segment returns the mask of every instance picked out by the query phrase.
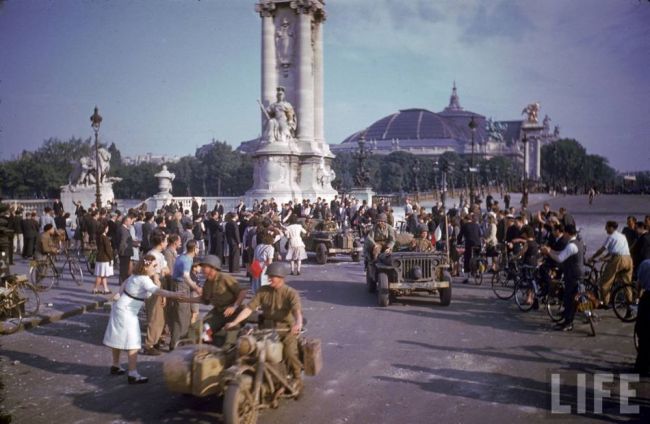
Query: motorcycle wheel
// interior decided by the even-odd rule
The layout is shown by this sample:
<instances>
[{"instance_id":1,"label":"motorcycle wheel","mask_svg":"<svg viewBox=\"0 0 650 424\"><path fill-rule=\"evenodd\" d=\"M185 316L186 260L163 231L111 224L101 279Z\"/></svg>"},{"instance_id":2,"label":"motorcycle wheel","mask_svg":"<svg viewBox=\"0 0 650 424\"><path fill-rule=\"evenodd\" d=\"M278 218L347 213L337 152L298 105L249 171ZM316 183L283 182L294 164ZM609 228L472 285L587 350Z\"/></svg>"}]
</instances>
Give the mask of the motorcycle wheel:
<instances>
[{"instance_id":1,"label":"motorcycle wheel","mask_svg":"<svg viewBox=\"0 0 650 424\"><path fill-rule=\"evenodd\" d=\"M223 418L225 424L256 424L258 416L258 406L256 401L253 397L252 388L252 379L248 377L250 381L248 385L242 377L241 379L229 383L225 392L223 404Z\"/></svg>"}]
</instances>

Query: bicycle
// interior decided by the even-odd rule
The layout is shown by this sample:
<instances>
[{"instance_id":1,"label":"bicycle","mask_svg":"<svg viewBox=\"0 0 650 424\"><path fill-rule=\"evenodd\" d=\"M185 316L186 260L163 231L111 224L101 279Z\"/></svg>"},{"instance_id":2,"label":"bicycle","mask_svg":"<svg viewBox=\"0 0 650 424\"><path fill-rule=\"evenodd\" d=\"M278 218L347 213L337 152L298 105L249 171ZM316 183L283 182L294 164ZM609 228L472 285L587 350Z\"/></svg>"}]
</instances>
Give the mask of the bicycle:
<instances>
[{"instance_id":1,"label":"bicycle","mask_svg":"<svg viewBox=\"0 0 650 424\"><path fill-rule=\"evenodd\" d=\"M527 312L534 308L535 304L539 305L540 300L545 303L545 297L535 275L537 267L529 265L522 265L521 268L523 275L515 284L515 302L520 310L524 312Z\"/></svg>"},{"instance_id":2,"label":"bicycle","mask_svg":"<svg viewBox=\"0 0 650 424\"><path fill-rule=\"evenodd\" d=\"M635 322L638 303L639 294L635 284L632 282L628 283L624 282L619 278L616 278L611 288L610 302L617 318L623 322ZM586 273L586 279L592 286L596 287L596 292L598 295L598 299L602 301L600 298L600 292L597 288L604 268L607 264L607 261L603 261L598 269L594 263L585 262L585 266L589 269Z\"/></svg>"},{"instance_id":3,"label":"bicycle","mask_svg":"<svg viewBox=\"0 0 650 424\"><path fill-rule=\"evenodd\" d=\"M469 264L469 271L473 281L475 285L481 285L483 281L483 275L487 270L488 266L486 253L484 248L477 246L472 248L473 249Z\"/></svg>"},{"instance_id":4,"label":"bicycle","mask_svg":"<svg viewBox=\"0 0 650 424\"><path fill-rule=\"evenodd\" d=\"M31 261L29 274L31 283L38 289L42 291L49 290L55 283L58 287L59 280L64 274L66 267L72 277L73 281L80 287L83 282L83 273L78 260L73 256L69 250L64 248L63 252L65 256L65 260L60 269L55 264L51 255L47 255L44 259Z\"/></svg>"},{"instance_id":5,"label":"bicycle","mask_svg":"<svg viewBox=\"0 0 650 424\"><path fill-rule=\"evenodd\" d=\"M97 250L95 246L91 246L83 249L79 248L75 252L77 259L80 263L84 263L89 274L94 276L95 271L95 267L97 254Z\"/></svg>"},{"instance_id":6,"label":"bicycle","mask_svg":"<svg viewBox=\"0 0 650 424\"><path fill-rule=\"evenodd\" d=\"M578 283L578 291L575 296L574 300L576 307L576 312L580 312L584 314L587 322L589 323L591 331L591 336L596 336L595 322L596 318L595 310L598 304L598 299L592 290L595 287L582 280Z\"/></svg>"},{"instance_id":7,"label":"bicycle","mask_svg":"<svg viewBox=\"0 0 650 424\"><path fill-rule=\"evenodd\" d=\"M492 290L499 299L508 300L512 298L515 294L515 290L517 283L520 279L519 265L517 259L511 255L509 255L505 267L501 268L493 275L491 283Z\"/></svg>"}]
</instances>

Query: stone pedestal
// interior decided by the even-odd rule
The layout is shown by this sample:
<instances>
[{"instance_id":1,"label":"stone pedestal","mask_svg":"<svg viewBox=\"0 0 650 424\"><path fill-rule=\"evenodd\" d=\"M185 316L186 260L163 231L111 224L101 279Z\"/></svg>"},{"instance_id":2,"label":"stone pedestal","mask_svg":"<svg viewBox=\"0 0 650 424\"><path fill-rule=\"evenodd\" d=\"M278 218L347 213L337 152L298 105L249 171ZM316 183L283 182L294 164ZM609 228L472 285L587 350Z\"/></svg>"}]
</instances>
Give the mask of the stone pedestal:
<instances>
[{"instance_id":1,"label":"stone pedestal","mask_svg":"<svg viewBox=\"0 0 650 424\"><path fill-rule=\"evenodd\" d=\"M91 204L95 203L96 197L96 188L94 185L80 186L71 186L67 185L61 187L61 193L60 198L65 210L70 212L72 214L76 208L73 202L80 202L85 209L89 208ZM105 182L100 185L100 190L102 206L105 206L107 201L114 201L114 194L112 186L113 182Z\"/></svg>"},{"instance_id":2,"label":"stone pedestal","mask_svg":"<svg viewBox=\"0 0 650 424\"><path fill-rule=\"evenodd\" d=\"M536 122L523 121L522 129L528 141L525 145L526 153L525 151L524 166L524 170L529 180L539 180L541 176L541 138L544 127Z\"/></svg>"},{"instance_id":3,"label":"stone pedestal","mask_svg":"<svg viewBox=\"0 0 650 424\"><path fill-rule=\"evenodd\" d=\"M372 205L372 199L375 194L371 187L353 187L350 192L350 196L351 196L359 200L360 204L365 200L368 206Z\"/></svg>"}]
</instances>

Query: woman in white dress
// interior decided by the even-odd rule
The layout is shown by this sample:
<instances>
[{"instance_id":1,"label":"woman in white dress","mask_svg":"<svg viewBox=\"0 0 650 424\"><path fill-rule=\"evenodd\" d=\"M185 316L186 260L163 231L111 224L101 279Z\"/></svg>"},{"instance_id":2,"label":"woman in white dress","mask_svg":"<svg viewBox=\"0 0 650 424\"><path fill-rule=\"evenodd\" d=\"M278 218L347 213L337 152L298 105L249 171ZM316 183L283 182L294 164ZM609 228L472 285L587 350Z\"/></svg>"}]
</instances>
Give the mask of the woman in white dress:
<instances>
[{"instance_id":1,"label":"woman in white dress","mask_svg":"<svg viewBox=\"0 0 650 424\"><path fill-rule=\"evenodd\" d=\"M122 285L120 295L112 308L103 343L112 349L112 355L113 359L109 374L116 375L122 375L127 372L120 365L120 351L127 351L128 361L128 384L140 384L148 382L148 378L140 375L136 369L138 351L141 347L141 335L138 314L144 303L145 298L154 295L172 298L181 301L186 300L181 293L167 291L160 289L150 278L155 274L157 262L154 256L148 254L138 262L132 275Z\"/></svg>"},{"instance_id":2,"label":"woman in white dress","mask_svg":"<svg viewBox=\"0 0 650 424\"><path fill-rule=\"evenodd\" d=\"M290 261L291 265L291 275L300 275L301 265L302 260L307 259L307 256L304 243L301 234L305 233L306 235L307 232L301 224L299 224L296 217L293 214L289 219L289 226L286 228L285 233L288 239L288 243L289 247L287 252L286 259Z\"/></svg>"}]
</instances>

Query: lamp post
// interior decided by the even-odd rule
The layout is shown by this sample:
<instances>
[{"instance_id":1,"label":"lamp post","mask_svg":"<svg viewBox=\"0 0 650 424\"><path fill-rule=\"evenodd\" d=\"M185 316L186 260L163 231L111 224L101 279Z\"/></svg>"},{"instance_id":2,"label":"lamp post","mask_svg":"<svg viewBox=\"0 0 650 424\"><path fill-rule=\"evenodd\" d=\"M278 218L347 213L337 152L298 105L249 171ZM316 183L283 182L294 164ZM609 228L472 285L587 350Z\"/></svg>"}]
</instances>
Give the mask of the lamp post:
<instances>
[{"instance_id":1,"label":"lamp post","mask_svg":"<svg viewBox=\"0 0 650 424\"><path fill-rule=\"evenodd\" d=\"M474 116L472 116L468 125L471 131L471 147L470 176L470 210L472 210L474 205L474 172L474 163L475 141L475 134L477 126Z\"/></svg>"},{"instance_id":2,"label":"lamp post","mask_svg":"<svg viewBox=\"0 0 650 424\"><path fill-rule=\"evenodd\" d=\"M413 167L414 176L414 180L416 193L416 202L419 202L419 190L418 177L420 170L419 164L416 161L416 163Z\"/></svg>"},{"instance_id":3,"label":"lamp post","mask_svg":"<svg viewBox=\"0 0 650 424\"><path fill-rule=\"evenodd\" d=\"M100 186L101 172L99 164L99 154L98 137L98 133L102 119L98 112L98 108L99 107L95 106L93 115L90 117L91 123L92 121L91 127L93 128L95 136L95 157L96 161L95 165L96 171L95 181L96 191L96 206L98 209L101 208L101 197Z\"/></svg>"},{"instance_id":4,"label":"lamp post","mask_svg":"<svg viewBox=\"0 0 650 424\"><path fill-rule=\"evenodd\" d=\"M528 153L527 144L529 140L525 132L522 140L524 152L524 159L523 174L522 185L523 183L522 192L522 202L521 202L524 207L527 207L528 199L528 195L527 190L528 186L527 181L528 175Z\"/></svg>"}]
</instances>

